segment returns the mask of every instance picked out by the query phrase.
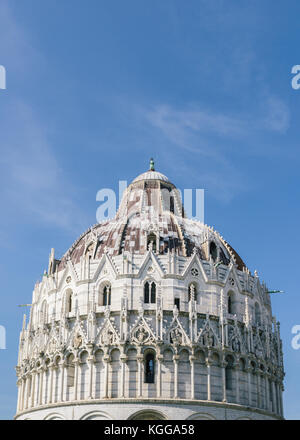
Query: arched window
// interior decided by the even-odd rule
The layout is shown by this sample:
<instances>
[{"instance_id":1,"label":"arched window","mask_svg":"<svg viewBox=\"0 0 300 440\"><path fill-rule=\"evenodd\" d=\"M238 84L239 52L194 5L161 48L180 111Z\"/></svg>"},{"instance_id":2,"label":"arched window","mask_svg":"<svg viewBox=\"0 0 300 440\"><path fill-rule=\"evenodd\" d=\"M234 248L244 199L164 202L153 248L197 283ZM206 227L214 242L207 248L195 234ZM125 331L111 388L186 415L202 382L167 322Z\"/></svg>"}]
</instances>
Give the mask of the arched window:
<instances>
[{"instance_id":1,"label":"arched window","mask_svg":"<svg viewBox=\"0 0 300 440\"><path fill-rule=\"evenodd\" d=\"M235 295L233 291L229 291L227 295L227 310L228 314L232 314L232 315L236 314L236 306Z\"/></svg>"},{"instance_id":2,"label":"arched window","mask_svg":"<svg viewBox=\"0 0 300 440\"><path fill-rule=\"evenodd\" d=\"M256 324L260 325L261 323L261 316L259 304L256 301L255 306L255 320Z\"/></svg>"},{"instance_id":3,"label":"arched window","mask_svg":"<svg viewBox=\"0 0 300 440\"><path fill-rule=\"evenodd\" d=\"M46 300L44 300L41 307L40 312L40 322L41 324L45 324L47 321L47 304Z\"/></svg>"},{"instance_id":4,"label":"arched window","mask_svg":"<svg viewBox=\"0 0 300 440\"><path fill-rule=\"evenodd\" d=\"M190 284L188 288L188 301L189 301L193 300L197 302L197 287L195 283L190 283Z\"/></svg>"},{"instance_id":5,"label":"arched window","mask_svg":"<svg viewBox=\"0 0 300 440\"><path fill-rule=\"evenodd\" d=\"M174 306L176 306L179 312L180 310L180 298L174 298Z\"/></svg>"},{"instance_id":6,"label":"arched window","mask_svg":"<svg viewBox=\"0 0 300 440\"><path fill-rule=\"evenodd\" d=\"M147 281L144 286L144 302L145 304L154 303L156 302L156 284L153 282L151 282Z\"/></svg>"},{"instance_id":7,"label":"arched window","mask_svg":"<svg viewBox=\"0 0 300 440\"><path fill-rule=\"evenodd\" d=\"M155 303L156 301L156 285L153 281L151 284L151 303Z\"/></svg>"},{"instance_id":8,"label":"arched window","mask_svg":"<svg viewBox=\"0 0 300 440\"><path fill-rule=\"evenodd\" d=\"M147 249L149 249L149 246L152 242L152 248L153 252L156 252L156 239L157 239L155 234L154 233L150 233L147 237Z\"/></svg>"},{"instance_id":9,"label":"arched window","mask_svg":"<svg viewBox=\"0 0 300 440\"><path fill-rule=\"evenodd\" d=\"M110 283L106 282L107 283L101 285L99 295L99 300L98 302L100 306L110 306L111 304L111 287Z\"/></svg>"},{"instance_id":10,"label":"arched window","mask_svg":"<svg viewBox=\"0 0 300 440\"><path fill-rule=\"evenodd\" d=\"M73 308L73 293L71 289L68 289L66 292L66 313L71 313Z\"/></svg>"},{"instance_id":11,"label":"arched window","mask_svg":"<svg viewBox=\"0 0 300 440\"><path fill-rule=\"evenodd\" d=\"M111 305L111 286L109 285L105 285L103 289L103 304L104 306L108 306Z\"/></svg>"},{"instance_id":12,"label":"arched window","mask_svg":"<svg viewBox=\"0 0 300 440\"><path fill-rule=\"evenodd\" d=\"M214 262L215 260L216 262L217 256L217 247L215 243L213 242L211 242L210 245L210 254Z\"/></svg>"},{"instance_id":13,"label":"arched window","mask_svg":"<svg viewBox=\"0 0 300 440\"><path fill-rule=\"evenodd\" d=\"M155 365L154 354L152 353L148 353L145 358L145 383L154 383L155 379Z\"/></svg>"},{"instance_id":14,"label":"arched window","mask_svg":"<svg viewBox=\"0 0 300 440\"><path fill-rule=\"evenodd\" d=\"M144 286L144 303L149 303L149 282L146 282Z\"/></svg>"}]
</instances>

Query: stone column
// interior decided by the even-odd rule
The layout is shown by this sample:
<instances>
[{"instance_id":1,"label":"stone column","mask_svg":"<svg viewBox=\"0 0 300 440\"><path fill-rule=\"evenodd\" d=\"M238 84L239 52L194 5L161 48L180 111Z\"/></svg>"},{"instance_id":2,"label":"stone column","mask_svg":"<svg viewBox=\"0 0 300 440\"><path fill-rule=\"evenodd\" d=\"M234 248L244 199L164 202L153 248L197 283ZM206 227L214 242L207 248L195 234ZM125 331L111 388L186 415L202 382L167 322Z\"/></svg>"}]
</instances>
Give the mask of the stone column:
<instances>
[{"instance_id":1,"label":"stone column","mask_svg":"<svg viewBox=\"0 0 300 440\"><path fill-rule=\"evenodd\" d=\"M264 373L262 370L261 372L260 378L261 388L262 397L261 402L261 408L264 409L265 409L265 398L266 400L265 391L265 384Z\"/></svg>"},{"instance_id":2,"label":"stone column","mask_svg":"<svg viewBox=\"0 0 300 440\"><path fill-rule=\"evenodd\" d=\"M251 376L252 370L253 369L249 368L245 371L247 371L248 385L248 404L251 408L252 404L252 393Z\"/></svg>"},{"instance_id":3,"label":"stone column","mask_svg":"<svg viewBox=\"0 0 300 440\"><path fill-rule=\"evenodd\" d=\"M38 406L39 402L39 374L37 370L35 370L35 391L33 397L33 406Z\"/></svg>"},{"instance_id":4,"label":"stone column","mask_svg":"<svg viewBox=\"0 0 300 440\"><path fill-rule=\"evenodd\" d=\"M23 409L23 396L24 380L22 376L20 379L20 411L24 410Z\"/></svg>"},{"instance_id":5,"label":"stone column","mask_svg":"<svg viewBox=\"0 0 300 440\"><path fill-rule=\"evenodd\" d=\"M89 356L87 360L89 365L89 386L88 399L93 399L93 378L94 362L94 358L93 356Z\"/></svg>"},{"instance_id":6,"label":"stone column","mask_svg":"<svg viewBox=\"0 0 300 440\"><path fill-rule=\"evenodd\" d=\"M175 355L173 356L174 368L174 398L178 398L178 369L179 355Z\"/></svg>"},{"instance_id":7,"label":"stone column","mask_svg":"<svg viewBox=\"0 0 300 440\"><path fill-rule=\"evenodd\" d=\"M105 369L104 386L104 398L108 398L108 370L109 366L110 358L108 354L106 354L105 356L104 354L103 360L105 364Z\"/></svg>"},{"instance_id":8,"label":"stone column","mask_svg":"<svg viewBox=\"0 0 300 440\"><path fill-rule=\"evenodd\" d=\"M157 354L157 397L160 398L161 396L161 391L162 393L161 386L161 363L163 360L163 356L159 354L158 356Z\"/></svg>"},{"instance_id":9,"label":"stone column","mask_svg":"<svg viewBox=\"0 0 300 440\"><path fill-rule=\"evenodd\" d=\"M24 412L25 408L25 393L26 381L24 375L22 379L21 397L21 408Z\"/></svg>"},{"instance_id":10,"label":"stone column","mask_svg":"<svg viewBox=\"0 0 300 440\"><path fill-rule=\"evenodd\" d=\"M27 408L29 408L31 407L32 393L32 387L33 379L32 374L31 372L28 376L28 380L27 397Z\"/></svg>"},{"instance_id":11,"label":"stone column","mask_svg":"<svg viewBox=\"0 0 300 440\"><path fill-rule=\"evenodd\" d=\"M189 359L190 360L191 370L191 399L194 400L195 398L195 358L196 360L195 356L191 355Z\"/></svg>"},{"instance_id":12,"label":"stone column","mask_svg":"<svg viewBox=\"0 0 300 440\"><path fill-rule=\"evenodd\" d=\"M50 386L49 399L49 403L52 403L53 401L53 378L55 370L55 366L53 363L49 366L50 372Z\"/></svg>"},{"instance_id":13,"label":"stone column","mask_svg":"<svg viewBox=\"0 0 300 440\"><path fill-rule=\"evenodd\" d=\"M23 409L23 401L24 385L24 378L22 377L18 380L20 380L19 399L19 410L22 411Z\"/></svg>"},{"instance_id":14,"label":"stone column","mask_svg":"<svg viewBox=\"0 0 300 440\"><path fill-rule=\"evenodd\" d=\"M211 364L210 360L206 360L207 372L207 400L210 401L211 399Z\"/></svg>"},{"instance_id":15,"label":"stone column","mask_svg":"<svg viewBox=\"0 0 300 440\"><path fill-rule=\"evenodd\" d=\"M143 362L144 358L142 354L138 354L137 356L138 368L138 397L142 397L142 393L143 375Z\"/></svg>"},{"instance_id":16,"label":"stone column","mask_svg":"<svg viewBox=\"0 0 300 440\"><path fill-rule=\"evenodd\" d=\"M19 377L17 383L18 389L18 393L17 408L17 412L20 412L21 410L21 395L22 385L22 381Z\"/></svg>"},{"instance_id":17,"label":"stone column","mask_svg":"<svg viewBox=\"0 0 300 440\"><path fill-rule=\"evenodd\" d=\"M239 381L239 377L240 375L239 370L239 366L237 362L233 367L234 372L235 370L235 375L236 393L236 399L235 399L237 404L240 404L240 398Z\"/></svg>"},{"instance_id":18,"label":"stone column","mask_svg":"<svg viewBox=\"0 0 300 440\"><path fill-rule=\"evenodd\" d=\"M269 411L270 411L270 398L269 381L269 377L267 373L265 375L265 381L266 397L266 410Z\"/></svg>"},{"instance_id":19,"label":"stone column","mask_svg":"<svg viewBox=\"0 0 300 440\"><path fill-rule=\"evenodd\" d=\"M80 365L80 361L77 357L73 362L75 366L74 383L74 399L75 401L78 400L78 372L81 371ZM81 396L79 395L79 401ZM79 389L79 394L80 394L80 390Z\"/></svg>"},{"instance_id":20,"label":"stone column","mask_svg":"<svg viewBox=\"0 0 300 440\"><path fill-rule=\"evenodd\" d=\"M23 376L22 383L22 410L26 409L25 408L25 398L26 384L26 380L25 376Z\"/></svg>"},{"instance_id":21,"label":"stone column","mask_svg":"<svg viewBox=\"0 0 300 440\"><path fill-rule=\"evenodd\" d=\"M223 402L227 402L226 387L226 369L227 363L226 361L222 361L220 367L221 365L222 375L222 384Z\"/></svg>"},{"instance_id":22,"label":"stone column","mask_svg":"<svg viewBox=\"0 0 300 440\"><path fill-rule=\"evenodd\" d=\"M60 363L61 376L60 379L61 382L60 387L60 401L63 402L64 402L65 395L64 392L64 378L65 374L66 364L64 360L63 359Z\"/></svg>"},{"instance_id":23,"label":"stone column","mask_svg":"<svg viewBox=\"0 0 300 440\"><path fill-rule=\"evenodd\" d=\"M257 374L257 407L260 408L261 408L262 404L261 399L260 389L261 391L260 380L260 371L258 371Z\"/></svg>"},{"instance_id":24,"label":"stone column","mask_svg":"<svg viewBox=\"0 0 300 440\"><path fill-rule=\"evenodd\" d=\"M272 381L272 387L273 393L272 391L273 399L273 412L277 413L277 405L276 392L275 383L275 379L273 376Z\"/></svg>"},{"instance_id":25,"label":"stone column","mask_svg":"<svg viewBox=\"0 0 300 440\"><path fill-rule=\"evenodd\" d=\"M40 371L39 389L39 405L42 405L43 403L43 382L44 374L44 370L42 367Z\"/></svg>"},{"instance_id":26,"label":"stone column","mask_svg":"<svg viewBox=\"0 0 300 440\"><path fill-rule=\"evenodd\" d=\"M282 383L280 381L280 402L281 410L281 414L282 418L284 416L283 405L283 391L284 391Z\"/></svg>"},{"instance_id":27,"label":"stone column","mask_svg":"<svg viewBox=\"0 0 300 440\"><path fill-rule=\"evenodd\" d=\"M27 374L24 378L24 392L23 396L24 394L23 403L23 408L24 410L27 409L27 405L28 401L27 398L28 382L28 378Z\"/></svg>"},{"instance_id":28,"label":"stone column","mask_svg":"<svg viewBox=\"0 0 300 440\"><path fill-rule=\"evenodd\" d=\"M36 374L36 370L33 370L32 375L32 388L31 403L31 407L34 407L35 405L35 390Z\"/></svg>"},{"instance_id":29,"label":"stone column","mask_svg":"<svg viewBox=\"0 0 300 440\"><path fill-rule=\"evenodd\" d=\"M28 374L26 375L25 386L25 400L24 405L25 403L25 409L28 409L29 392L29 387L30 375Z\"/></svg>"},{"instance_id":30,"label":"stone column","mask_svg":"<svg viewBox=\"0 0 300 440\"><path fill-rule=\"evenodd\" d=\"M277 414L280 414L280 408L279 393L278 381L276 379L275 385L276 393L277 409Z\"/></svg>"},{"instance_id":31,"label":"stone column","mask_svg":"<svg viewBox=\"0 0 300 440\"><path fill-rule=\"evenodd\" d=\"M120 397L124 398L125 396L125 381L126 365L128 358L125 354L123 354L120 356L121 366L121 388L120 392L121 396Z\"/></svg>"}]
</instances>

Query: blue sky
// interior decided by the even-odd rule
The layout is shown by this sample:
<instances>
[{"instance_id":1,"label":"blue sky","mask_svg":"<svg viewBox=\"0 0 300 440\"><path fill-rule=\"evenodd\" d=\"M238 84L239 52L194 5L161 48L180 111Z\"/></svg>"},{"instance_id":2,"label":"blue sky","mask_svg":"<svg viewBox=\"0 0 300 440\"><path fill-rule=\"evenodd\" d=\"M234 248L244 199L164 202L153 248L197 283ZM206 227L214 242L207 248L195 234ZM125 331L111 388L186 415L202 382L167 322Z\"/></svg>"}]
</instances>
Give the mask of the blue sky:
<instances>
[{"instance_id":1,"label":"blue sky","mask_svg":"<svg viewBox=\"0 0 300 440\"><path fill-rule=\"evenodd\" d=\"M54 247L59 258L81 233L96 221L96 192L103 187L117 189L119 179L129 181L148 168L149 158L154 156L157 169L165 174L180 188L205 188L205 222L215 227L243 257L251 271L257 269L260 277L272 288L285 290L284 294L273 295L273 313L281 323L286 372L284 400L286 418L300 419L300 384L299 380L300 352L291 348L291 328L300 323L299 275L299 186L300 92L291 88L291 67L300 63L299 39L300 35L299 21L300 5L297 0L260 1L200 0L186 2L175 0L82 1L78 0L29 0L25 2L0 0L0 65L6 66L7 90L0 90L0 180L1 187L0 250L1 296L0 322L7 330L7 350L0 350L0 418L13 418L16 405L15 367L17 360L18 340L23 311L16 304L30 303L33 286L47 267L50 248Z\"/></svg>"}]
</instances>

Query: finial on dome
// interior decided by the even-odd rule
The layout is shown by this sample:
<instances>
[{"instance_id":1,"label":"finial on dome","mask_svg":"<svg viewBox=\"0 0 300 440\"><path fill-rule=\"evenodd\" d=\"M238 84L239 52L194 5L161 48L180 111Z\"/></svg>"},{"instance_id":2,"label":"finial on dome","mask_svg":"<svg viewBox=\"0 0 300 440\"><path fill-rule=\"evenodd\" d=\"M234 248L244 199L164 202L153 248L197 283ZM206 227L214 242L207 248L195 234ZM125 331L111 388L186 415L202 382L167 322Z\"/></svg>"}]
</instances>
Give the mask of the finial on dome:
<instances>
[{"instance_id":1,"label":"finial on dome","mask_svg":"<svg viewBox=\"0 0 300 440\"><path fill-rule=\"evenodd\" d=\"M155 171L154 165L154 161L152 157L150 160L150 169L151 171Z\"/></svg>"}]
</instances>

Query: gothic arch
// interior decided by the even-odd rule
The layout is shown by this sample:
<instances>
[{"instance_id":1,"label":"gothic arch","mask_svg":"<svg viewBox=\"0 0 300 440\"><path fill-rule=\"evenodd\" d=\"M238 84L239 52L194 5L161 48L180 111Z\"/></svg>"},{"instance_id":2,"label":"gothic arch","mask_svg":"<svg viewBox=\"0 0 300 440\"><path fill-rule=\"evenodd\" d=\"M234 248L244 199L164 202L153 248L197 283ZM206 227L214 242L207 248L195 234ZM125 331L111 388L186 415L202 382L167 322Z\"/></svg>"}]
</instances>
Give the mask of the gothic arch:
<instances>
[{"instance_id":1,"label":"gothic arch","mask_svg":"<svg viewBox=\"0 0 300 440\"><path fill-rule=\"evenodd\" d=\"M220 353L218 351L214 350L211 353L211 357L212 365L216 366L220 366L221 356L220 358Z\"/></svg>"},{"instance_id":2,"label":"gothic arch","mask_svg":"<svg viewBox=\"0 0 300 440\"><path fill-rule=\"evenodd\" d=\"M104 356L104 351L102 347L96 346L95 345L93 352L93 354L96 360L97 356L99 359L99 356L103 356L102 357Z\"/></svg>"},{"instance_id":3,"label":"gothic arch","mask_svg":"<svg viewBox=\"0 0 300 440\"><path fill-rule=\"evenodd\" d=\"M172 353L172 358L175 353L175 350L173 346L172 345L168 345L163 349L162 353L165 358L165 353L169 351Z\"/></svg>"},{"instance_id":4,"label":"gothic arch","mask_svg":"<svg viewBox=\"0 0 300 440\"><path fill-rule=\"evenodd\" d=\"M71 313L74 309L74 296L73 291L71 288L67 288L64 293L64 300L65 312L66 314Z\"/></svg>"},{"instance_id":5,"label":"gothic arch","mask_svg":"<svg viewBox=\"0 0 300 440\"><path fill-rule=\"evenodd\" d=\"M237 312L237 308L236 293L232 289L227 292L227 312L232 315L236 314Z\"/></svg>"},{"instance_id":6,"label":"gothic arch","mask_svg":"<svg viewBox=\"0 0 300 440\"><path fill-rule=\"evenodd\" d=\"M152 278L147 278L143 283L143 298L144 304L155 304L157 300L157 282Z\"/></svg>"},{"instance_id":7,"label":"gothic arch","mask_svg":"<svg viewBox=\"0 0 300 440\"><path fill-rule=\"evenodd\" d=\"M83 415L80 419L81 420L113 420L113 419L110 415L103 411L92 411Z\"/></svg>"},{"instance_id":8,"label":"gothic arch","mask_svg":"<svg viewBox=\"0 0 300 440\"><path fill-rule=\"evenodd\" d=\"M82 361L84 356L85 356L86 353L87 357L89 355L88 350L84 347L83 347L79 350L78 355L78 359L79 357L80 361Z\"/></svg>"},{"instance_id":9,"label":"gothic arch","mask_svg":"<svg viewBox=\"0 0 300 440\"><path fill-rule=\"evenodd\" d=\"M48 318L48 305L46 300L43 300L43 301L40 308L40 321L43 325L44 324L47 322Z\"/></svg>"},{"instance_id":10,"label":"gothic arch","mask_svg":"<svg viewBox=\"0 0 300 440\"><path fill-rule=\"evenodd\" d=\"M146 410L141 410L131 415L128 419L129 420L167 420L167 417L161 412L155 410L149 409L150 410L144 409Z\"/></svg>"},{"instance_id":11,"label":"gothic arch","mask_svg":"<svg viewBox=\"0 0 300 440\"><path fill-rule=\"evenodd\" d=\"M110 306L111 304L112 289L112 285L110 281L108 280L104 280L99 284L98 291L98 305L101 306Z\"/></svg>"},{"instance_id":12,"label":"gothic arch","mask_svg":"<svg viewBox=\"0 0 300 440\"><path fill-rule=\"evenodd\" d=\"M207 350L201 349L196 349L195 352L195 357L196 362L203 363L201 364L205 364L206 356L207 358L205 351Z\"/></svg>"},{"instance_id":13,"label":"gothic arch","mask_svg":"<svg viewBox=\"0 0 300 440\"><path fill-rule=\"evenodd\" d=\"M43 420L65 420L65 419L61 414L57 413L50 413L52 414L48 414Z\"/></svg>"},{"instance_id":14,"label":"gothic arch","mask_svg":"<svg viewBox=\"0 0 300 440\"><path fill-rule=\"evenodd\" d=\"M55 366L59 366L58 365L61 360L61 354L57 353L56 352L53 356L52 361L53 359L53 363Z\"/></svg>"},{"instance_id":15,"label":"gothic arch","mask_svg":"<svg viewBox=\"0 0 300 440\"><path fill-rule=\"evenodd\" d=\"M156 369L156 353L154 348L152 349L147 349L144 353L144 383L155 383Z\"/></svg>"},{"instance_id":16,"label":"gothic arch","mask_svg":"<svg viewBox=\"0 0 300 440\"><path fill-rule=\"evenodd\" d=\"M258 325L262 324L261 323L261 309L259 304L256 300L254 307L254 313L255 323Z\"/></svg>"},{"instance_id":17,"label":"gothic arch","mask_svg":"<svg viewBox=\"0 0 300 440\"><path fill-rule=\"evenodd\" d=\"M186 420L216 420L216 418L210 414L206 413L202 413L198 412L200 413L195 413L188 417Z\"/></svg>"},{"instance_id":18,"label":"gothic arch","mask_svg":"<svg viewBox=\"0 0 300 440\"><path fill-rule=\"evenodd\" d=\"M191 351L189 347L185 346L186 347L182 347L178 350L178 354L181 355L185 353L185 352L189 355L187 356L191 355Z\"/></svg>"}]
</instances>

